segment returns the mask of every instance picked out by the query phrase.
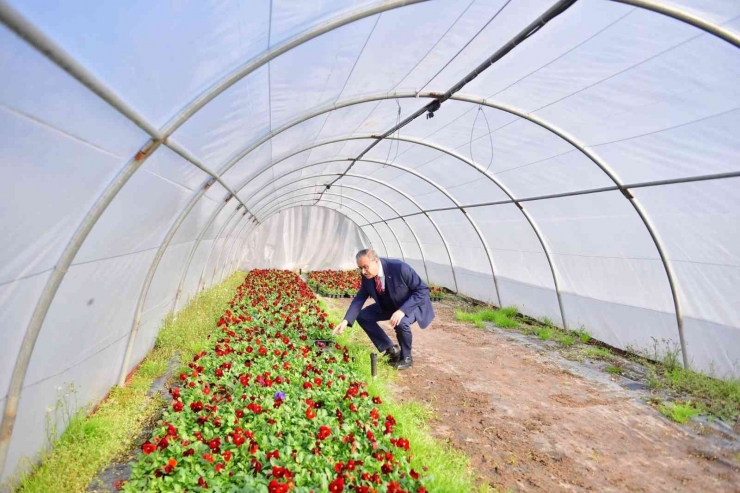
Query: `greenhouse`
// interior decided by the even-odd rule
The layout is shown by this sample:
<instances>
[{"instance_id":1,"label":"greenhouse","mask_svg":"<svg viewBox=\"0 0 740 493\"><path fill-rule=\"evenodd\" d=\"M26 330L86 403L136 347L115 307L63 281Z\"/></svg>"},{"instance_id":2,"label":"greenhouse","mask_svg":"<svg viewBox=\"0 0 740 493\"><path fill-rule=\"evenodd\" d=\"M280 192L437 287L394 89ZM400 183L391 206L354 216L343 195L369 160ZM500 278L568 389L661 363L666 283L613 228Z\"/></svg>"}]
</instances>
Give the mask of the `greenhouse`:
<instances>
[{"instance_id":1,"label":"greenhouse","mask_svg":"<svg viewBox=\"0 0 740 493\"><path fill-rule=\"evenodd\" d=\"M95 491L92 479L129 491L735 491L740 480L740 2L735 0L257 0L124 2L0 0L0 149L2 224L0 275L0 491ZM386 363L357 324L342 335L332 333L361 285L357 252L367 248L410 267L430 290L436 317L427 330L413 326L415 366L402 373ZM76 448L99 451L75 465ZM105 476L117 464L129 464L125 475Z\"/></svg>"}]
</instances>

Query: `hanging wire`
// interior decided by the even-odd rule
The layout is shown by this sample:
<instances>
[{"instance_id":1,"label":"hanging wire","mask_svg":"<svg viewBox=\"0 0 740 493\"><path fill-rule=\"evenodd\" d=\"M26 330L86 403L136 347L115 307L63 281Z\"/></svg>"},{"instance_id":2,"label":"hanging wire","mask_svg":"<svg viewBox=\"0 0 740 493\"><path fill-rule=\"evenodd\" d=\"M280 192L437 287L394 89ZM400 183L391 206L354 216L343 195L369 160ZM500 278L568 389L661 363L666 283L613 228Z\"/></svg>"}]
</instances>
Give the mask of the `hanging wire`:
<instances>
[{"instance_id":1,"label":"hanging wire","mask_svg":"<svg viewBox=\"0 0 740 493\"><path fill-rule=\"evenodd\" d=\"M491 152L489 162L485 170L487 172L491 164L492 164L494 151L492 137L491 129L484 110L483 110L481 105L479 105L471 130L469 146L471 161L475 162L473 155L472 143L473 141L473 134L478 117L480 113L482 113L487 127L490 144Z\"/></svg>"},{"instance_id":2,"label":"hanging wire","mask_svg":"<svg viewBox=\"0 0 740 493\"><path fill-rule=\"evenodd\" d=\"M397 107L396 127L400 126L401 118L401 107L399 102L397 98L395 100ZM389 159L393 144L393 140L390 140L389 147L385 162L388 163L388 159ZM391 164L394 162L398 155L400 143L400 140L397 140L396 151L393 160L389 163ZM396 136L400 138L400 127L396 132ZM384 164L382 168L385 168L388 164Z\"/></svg>"}]
</instances>

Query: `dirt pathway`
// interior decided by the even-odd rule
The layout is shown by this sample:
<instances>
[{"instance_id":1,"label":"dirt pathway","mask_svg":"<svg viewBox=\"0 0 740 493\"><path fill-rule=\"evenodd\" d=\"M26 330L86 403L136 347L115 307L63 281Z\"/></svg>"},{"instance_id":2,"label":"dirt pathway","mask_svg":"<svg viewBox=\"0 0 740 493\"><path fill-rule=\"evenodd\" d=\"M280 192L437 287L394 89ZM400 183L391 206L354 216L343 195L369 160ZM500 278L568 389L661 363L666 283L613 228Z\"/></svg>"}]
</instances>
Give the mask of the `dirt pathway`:
<instances>
[{"instance_id":1,"label":"dirt pathway","mask_svg":"<svg viewBox=\"0 0 740 493\"><path fill-rule=\"evenodd\" d=\"M396 391L398 400L414 400L430 404L437 416L429 423L435 436L447 440L471 457L471 464L480 476L479 481L504 490L521 491L740 492L740 470L735 460L712 445L709 439L671 422L640 400L638 394L611 381L609 375L583 377L573 372L574 363L565 361L557 352L540 350L501 330L482 330L454 321L454 304L444 301L434 305L438 317L427 330L413 329L414 367L402 373ZM343 310L349 303L349 299L325 300ZM394 340L393 331L386 324L385 329Z\"/></svg>"}]
</instances>

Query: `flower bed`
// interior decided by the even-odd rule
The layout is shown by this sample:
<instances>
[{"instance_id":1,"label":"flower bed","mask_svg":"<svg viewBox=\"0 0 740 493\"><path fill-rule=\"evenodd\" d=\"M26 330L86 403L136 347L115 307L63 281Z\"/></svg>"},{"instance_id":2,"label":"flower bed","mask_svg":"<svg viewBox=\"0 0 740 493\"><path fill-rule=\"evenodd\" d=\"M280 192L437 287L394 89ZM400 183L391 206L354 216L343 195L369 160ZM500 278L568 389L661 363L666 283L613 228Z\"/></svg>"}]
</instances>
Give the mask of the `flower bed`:
<instances>
[{"instance_id":1,"label":"flower bed","mask_svg":"<svg viewBox=\"0 0 740 493\"><path fill-rule=\"evenodd\" d=\"M308 285L318 293L322 295L333 297L354 296L360 288L361 284L360 273L356 270L343 271L335 270L323 270L321 271L313 271L308 274L307 281Z\"/></svg>"},{"instance_id":2,"label":"flower bed","mask_svg":"<svg viewBox=\"0 0 740 493\"><path fill-rule=\"evenodd\" d=\"M150 439L141 446L142 454L132 471L131 481L124 486L126 491L259 491L271 493L293 491L424 492L423 479L408 465L411 457L409 440L394 434L395 419L390 415L380 415L381 398L370 396L364 389L367 385L351 367L348 349L335 344L330 351L313 342L329 335L330 326L314 295L297 275L286 271L255 270L248 275L218 325L223 335L209 349L195 354L187 372L180 373L180 387L171 388L172 400Z\"/></svg>"},{"instance_id":3,"label":"flower bed","mask_svg":"<svg viewBox=\"0 0 740 493\"><path fill-rule=\"evenodd\" d=\"M439 301L446 295L443 287L431 284L429 287L429 295L432 301Z\"/></svg>"}]
</instances>

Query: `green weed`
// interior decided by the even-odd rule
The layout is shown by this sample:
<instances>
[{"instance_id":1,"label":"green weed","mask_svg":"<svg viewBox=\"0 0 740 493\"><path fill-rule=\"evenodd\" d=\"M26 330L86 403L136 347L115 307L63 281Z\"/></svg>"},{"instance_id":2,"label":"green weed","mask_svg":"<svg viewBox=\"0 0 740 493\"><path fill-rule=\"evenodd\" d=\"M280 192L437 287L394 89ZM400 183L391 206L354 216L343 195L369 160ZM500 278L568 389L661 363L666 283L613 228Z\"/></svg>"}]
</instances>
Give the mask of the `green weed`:
<instances>
[{"instance_id":1,"label":"green weed","mask_svg":"<svg viewBox=\"0 0 740 493\"><path fill-rule=\"evenodd\" d=\"M691 418L700 414L701 414L701 410L693 406L689 401L685 403L667 403L659 405L659 409L662 414L674 421L683 424L689 422Z\"/></svg>"},{"instance_id":2,"label":"green weed","mask_svg":"<svg viewBox=\"0 0 740 493\"><path fill-rule=\"evenodd\" d=\"M541 340L549 340L553 338L553 329L546 327L542 327L540 328L536 328L534 332Z\"/></svg>"},{"instance_id":3,"label":"green weed","mask_svg":"<svg viewBox=\"0 0 740 493\"><path fill-rule=\"evenodd\" d=\"M490 322L501 328L515 328L519 326L519 322L515 318L519 310L515 307L506 307L499 309L484 308L473 312L467 312L460 310L456 310L456 320L475 324L476 327L483 328L484 326L483 322Z\"/></svg>"},{"instance_id":4,"label":"green weed","mask_svg":"<svg viewBox=\"0 0 740 493\"><path fill-rule=\"evenodd\" d=\"M560 344L564 346L571 346L576 343L575 342L576 340L574 335L570 334L562 333L560 333L556 335L555 340Z\"/></svg>"},{"instance_id":5,"label":"green weed","mask_svg":"<svg viewBox=\"0 0 740 493\"><path fill-rule=\"evenodd\" d=\"M573 331L578 337L582 344L588 344L592 337L586 330L583 326L577 330Z\"/></svg>"},{"instance_id":6,"label":"green weed","mask_svg":"<svg viewBox=\"0 0 740 493\"><path fill-rule=\"evenodd\" d=\"M608 349L600 347L593 346L585 349L586 355L592 358L597 359L608 359L613 355Z\"/></svg>"}]
</instances>

